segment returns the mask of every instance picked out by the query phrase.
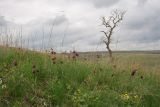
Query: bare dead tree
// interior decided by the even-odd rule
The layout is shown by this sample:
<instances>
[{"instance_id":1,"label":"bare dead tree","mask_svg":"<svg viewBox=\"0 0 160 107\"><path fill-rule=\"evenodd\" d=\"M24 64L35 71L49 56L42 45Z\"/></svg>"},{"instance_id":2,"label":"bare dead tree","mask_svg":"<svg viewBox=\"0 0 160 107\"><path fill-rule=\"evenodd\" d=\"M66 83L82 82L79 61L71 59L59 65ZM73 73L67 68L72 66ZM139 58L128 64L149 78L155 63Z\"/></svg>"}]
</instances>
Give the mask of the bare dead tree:
<instances>
[{"instance_id":1,"label":"bare dead tree","mask_svg":"<svg viewBox=\"0 0 160 107\"><path fill-rule=\"evenodd\" d=\"M110 58L112 58L112 51L110 47L111 39L111 38L113 34L113 32L118 25L118 23L120 23L123 19L125 12L126 11L122 11L114 10L113 12L112 10L111 16L107 19L104 17L102 17L102 24L105 28L107 30L103 31L100 31L104 33L105 37L103 41L104 42L109 53Z\"/></svg>"}]
</instances>

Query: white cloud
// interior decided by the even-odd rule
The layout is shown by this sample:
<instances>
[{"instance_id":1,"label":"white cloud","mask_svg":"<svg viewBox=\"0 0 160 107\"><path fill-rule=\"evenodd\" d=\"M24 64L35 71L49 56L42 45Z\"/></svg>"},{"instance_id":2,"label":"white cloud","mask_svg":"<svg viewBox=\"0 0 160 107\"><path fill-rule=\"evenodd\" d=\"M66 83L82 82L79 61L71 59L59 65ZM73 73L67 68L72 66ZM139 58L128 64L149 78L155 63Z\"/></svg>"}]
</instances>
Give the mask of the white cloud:
<instances>
[{"instance_id":1,"label":"white cloud","mask_svg":"<svg viewBox=\"0 0 160 107\"><path fill-rule=\"evenodd\" d=\"M83 0L1 0L0 7L0 15L5 16L0 18L0 25L4 25L9 22L17 26L17 32L21 31L20 30L20 26L23 26L23 31L24 39L29 40L34 42L30 47L34 46L35 47L42 47L43 32L45 35L45 39L44 44L48 44L50 37L51 28L51 24L56 20L56 22L53 28L51 43L49 45L45 45L45 47L53 47L59 50L63 49L63 50L76 48L78 50L82 51L95 50L99 42L103 35L100 31L102 30L101 21L101 17L104 16L108 17L112 9L118 9L127 10L124 20L119 26L116 30L113 36L113 41L112 48L116 49L115 43L119 39L118 49L122 50L143 49L143 50L148 49L152 49L156 45L158 50L159 48L160 35L159 30L160 28L158 24L156 24L160 22L160 18L158 14L160 11L160 0L137 0L133 1L123 0L87 0L89 1ZM105 45L100 43L99 50L105 50ZM18 38L15 32L14 38ZM64 42L62 49L62 41Z\"/></svg>"}]
</instances>

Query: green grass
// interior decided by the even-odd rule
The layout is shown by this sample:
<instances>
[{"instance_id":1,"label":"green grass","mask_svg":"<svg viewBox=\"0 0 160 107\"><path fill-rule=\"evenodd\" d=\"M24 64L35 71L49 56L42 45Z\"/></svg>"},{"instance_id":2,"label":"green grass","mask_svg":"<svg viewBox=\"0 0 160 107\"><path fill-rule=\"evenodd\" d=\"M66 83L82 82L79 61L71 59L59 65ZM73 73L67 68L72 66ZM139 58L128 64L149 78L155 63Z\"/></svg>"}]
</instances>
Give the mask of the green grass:
<instances>
[{"instance_id":1,"label":"green grass","mask_svg":"<svg viewBox=\"0 0 160 107\"><path fill-rule=\"evenodd\" d=\"M56 64L53 64L50 55L41 53L22 50L11 48L0 48L0 101L1 99L0 107L31 107L29 106L36 107L97 107L156 107L160 106L160 67L160 55L156 54L113 54L116 58L114 65L116 65L115 69L109 62L108 58L104 57L97 59L96 56L92 58L88 58L88 60L84 60L81 56L75 61L69 59L64 55L57 55ZM133 76L131 76L131 69L134 62L138 65L137 69L138 69L137 73ZM35 69L40 72L33 73L33 65L36 65ZM17 66L12 63L16 60ZM143 76L143 78L140 77Z\"/></svg>"}]
</instances>

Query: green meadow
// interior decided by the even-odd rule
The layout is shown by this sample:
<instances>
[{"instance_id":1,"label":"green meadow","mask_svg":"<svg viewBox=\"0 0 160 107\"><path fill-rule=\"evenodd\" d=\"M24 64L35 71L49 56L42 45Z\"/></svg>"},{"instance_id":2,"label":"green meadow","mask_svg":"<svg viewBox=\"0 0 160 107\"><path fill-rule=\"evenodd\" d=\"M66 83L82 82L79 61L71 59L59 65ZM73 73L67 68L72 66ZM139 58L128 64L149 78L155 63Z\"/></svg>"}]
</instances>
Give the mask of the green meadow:
<instances>
[{"instance_id":1,"label":"green meadow","mask_svg":"<svg viewBox=\"0 0 160 107\"><path fill-rule=\"evenodd\" d=\"M69 54L65 53L62 54L58 53L53 56L51 53L47 52L44 53L32 51L13 48L0 47L0 107L159 107L160 105L160 54L140 53L113 53L114 59L113 63L109 60L107 53L100 54L99 56L95 53L88 55L81 53L75 58L68 58Z\"/></svg>"}]
</instances>

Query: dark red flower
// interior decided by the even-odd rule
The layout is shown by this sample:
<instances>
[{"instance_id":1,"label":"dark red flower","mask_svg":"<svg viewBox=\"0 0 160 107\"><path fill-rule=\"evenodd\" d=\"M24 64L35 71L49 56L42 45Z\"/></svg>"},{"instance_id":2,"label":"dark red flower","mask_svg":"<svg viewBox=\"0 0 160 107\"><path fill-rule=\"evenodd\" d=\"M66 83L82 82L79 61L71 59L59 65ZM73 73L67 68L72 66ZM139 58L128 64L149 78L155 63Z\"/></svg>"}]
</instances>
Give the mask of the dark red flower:
<instances>
[{"instance_id":1,"label":"dark red flower","mask_svg":"<svg viewBox=\"0 0 160 107\"><path fill-rule=\"evenodd\" d=\"M72 53L76 53L75 49Z\"/></svg>"},{"instance_id":2,"label":"dark red flower","mask_svg":"<svg viewBox=\"0 0 160 107\"><path fill-rule=\"evenodd\" d=\"M18 64L16 60L14 60L13 63L14 66L17 66Z\"/></svg>"},{"instance_id":3,"label":"dark red flower","mask_svg":"<svg viewBox=\"0 0 160 107\"><path fill-rule=\"evenodd\" d=\"M78 57L80 55L78 53L74 53L76 54L74 55Z\"/></svg>"},{"instance_id":4,"label":"dark red flower","mask_svg":"<svg viewBox=\"0 0 160 107\"><path fill-rule=\"evenodd\" d=\"M54 54L53 50L52 52L51 50L51 54Z\"/></svg>"},{"instance_id":5,"label":"dark red flower","mask_svg":"<svg viewBox=\"0 0 160 107\"><path fill-rule=\"evenodd\" d=\"M97 58L100 58L100 55L97 55Z\"/></svg>"},{"instance_id":6,"label":"dark red flower","mask_svg":"<svg viewBox=\"0 0 160 107\"><path fill-rule=\"evenodd\" d=\"M32 68L36 68L36 65L33 65Z\"/></svg>"},{"instance_id":7,"label":"dark red flower","mask_svg":"<svg viewBox=\"0 0 160 107\"><path fill-rule=\"evenodd\" d=\"M32 73L35 74L36 73L36 69L32 69Z\"/></svg>"},{"instance_id":8,"label":"dark red flower","mask_svg":"<svg viewBox=\"0 0 160 107\"><path fill-rule=\"evenodd\" d=\"M143 79L145 77L142 76L139 78Z\"/></svg>"},{"instance_id":9,"label":"dark red flower","mask_svg":"<svg viewBox=\"0 0 160 107\"><path fill-rule=\"evenodd\" d=\"M138 69L133 69L131 75L132 76L134 76L136 74L137 70Z\"/></svg>"},{"instance_id":10,"label":"dark red flower","mask_svg":"<svg viewBox=\"0 0 160 107\"><path fill-rule=\"evenodd\" d=\"M52 61L56 60L56 57L52 57Z\"/></svg>"}]
</instances>

